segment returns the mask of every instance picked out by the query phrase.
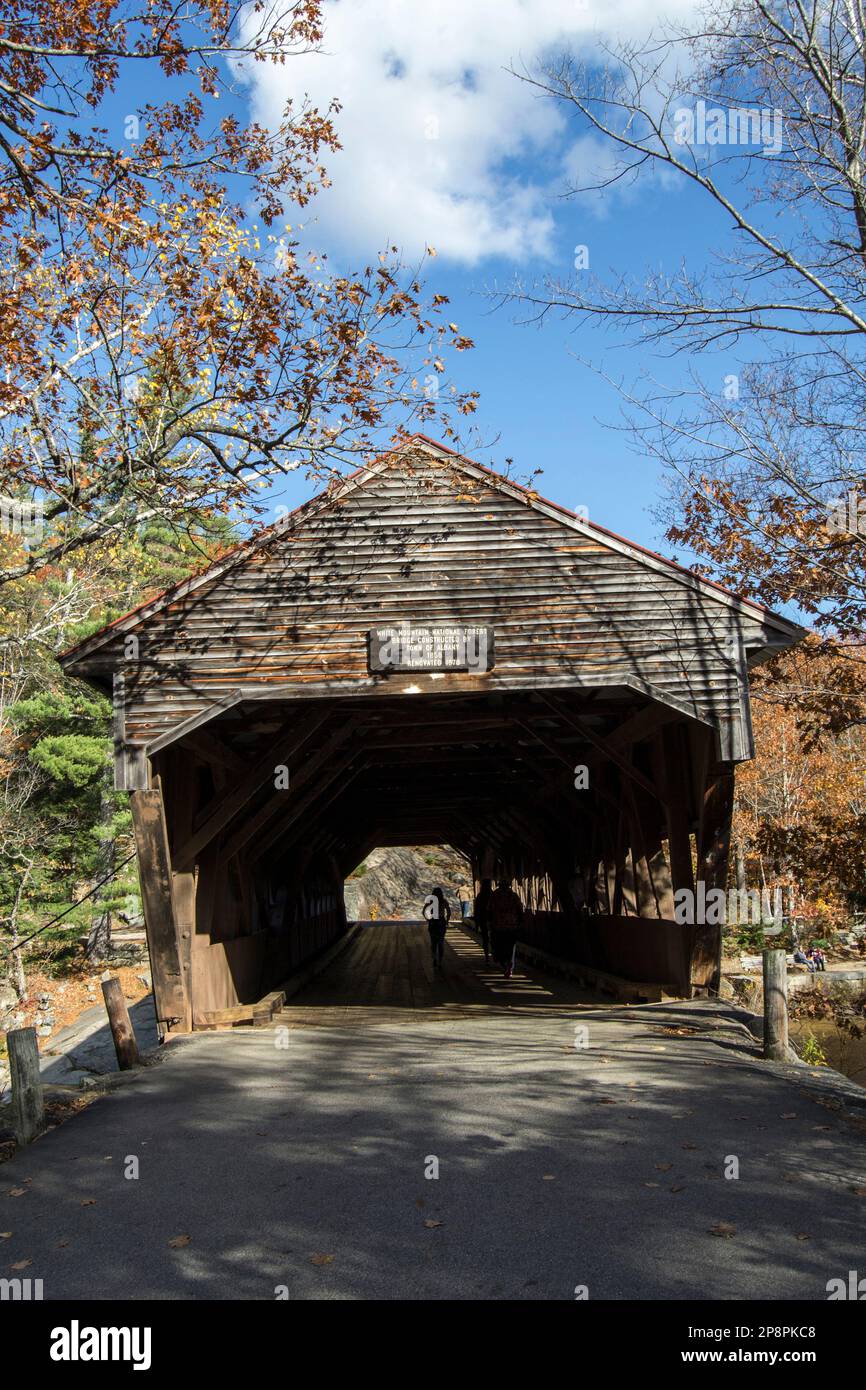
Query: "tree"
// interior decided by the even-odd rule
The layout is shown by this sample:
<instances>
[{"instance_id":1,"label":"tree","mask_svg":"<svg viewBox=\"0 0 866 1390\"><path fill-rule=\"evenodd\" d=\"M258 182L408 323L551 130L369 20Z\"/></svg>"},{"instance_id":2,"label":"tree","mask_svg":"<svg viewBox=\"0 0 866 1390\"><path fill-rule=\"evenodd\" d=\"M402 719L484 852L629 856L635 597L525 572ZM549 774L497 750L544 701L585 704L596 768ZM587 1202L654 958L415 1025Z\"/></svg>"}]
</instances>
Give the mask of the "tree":
<instances>
[{"instance_id":1,"label":"tree","mask_svg":"<svg viewBox=\"0 0 866 1390\"><path fill-rule=\"evenodd\" d=\"M21 553L0 568L0 587L123 534L131 514L177 525L231 507L254 516L260 489L276 474L305 465L324 477L366 452L387 428L439 417L448 433L451 407L470 412L472 395L418 389L415 369L427 363L438 377L445 372L442 349L471 346L443 316L444 295L426 304L418 274L402 270L393 247L357 274L335 274L304 246L291 220L326 179L322 158L337 145L335 112L289 106L278 132L212 114L215 98L230 93L230 77L254 62L287 62L322 38L318 0L233 7L221 0L194 0L180 8L170 0L11 0L0 21L0 354L0 485L20 507L35 501L39 511ZM157 77L166 97L124 117L122 135L88 122L109 109L131 74Z\"/></svg>"},{"instance_id":2,"label":"tree","mask_svg":"<svg viewBox=\"0 0 866 1390\"><path fill-rule=\"evenodd\" d=\"M90 894L52 933L66 949L65 932L88 932L88 957L105 957L112 918L135 916L138 890L134 869L123 864L132 851L131 820L125 797L113 789L111 703L80 682L66 679L53 657L58 645L72 643L186 574L238 539L224 517L181 534L152 520L136 526L131 516L127 533L110 546L104 541L87 549L87 564L64 575L49 567L6 588L0 614L5 623L0 661L0 929L12 961L15 985L20 995L25 988L24 959L18 943L76 900ZM67 594L74 594L74 605L57 601ZM46 945L40 933L35 944Z\"/></svg>"},{"instance_id":3,"label":"tree","mask_svg":"<svg viewBox=\"0 0 866 1390\"><path fill-rule=\"evenodd\" d=\"M795 700L786 697L786 682L796 692L805 660L816 677L834 662L832 656L817 654L806 657L800 648L784 654L770 678L760 671L755 674L753 696L756 758L737 769L733 838L740 879L737 887L783 888L795 904L795 915L820 930L847 924L852 912L866 903L866 789L862 773L866 759L866 732L861 727L823 733L804 748L797 721Z\"/></svg>"},{"instance_id":4,"label":"tree","mask_svg":"<svg viewBox=\"0 0 866 1390\"><path fill-rule=\"evenodd\" d=\"M626 328L634 340L703 365L685 385L626 390L627 411L640 446L662 460L671 474L668 539L693 548L722 580L773 606L794 601L823 639L809 651L835 653L820 693L803 696L822 720L840 728L866 721L864 622L866 618L866 390L866 19L860 6L829 0L735 0L730 6L710 7L689 26L665 29L642 44L609 48L603 65L562 58L523 78L566 106L582 134L599 144L607 170L571 191L608 190L658 171L675 190L678 182L714 207L730 234L713 263L604 284L581 270L571 282L517 288L511 297L540 317L551 311ZM737 353L736 370L707 375L712 352Z\"/></svg>"}]
</instances>

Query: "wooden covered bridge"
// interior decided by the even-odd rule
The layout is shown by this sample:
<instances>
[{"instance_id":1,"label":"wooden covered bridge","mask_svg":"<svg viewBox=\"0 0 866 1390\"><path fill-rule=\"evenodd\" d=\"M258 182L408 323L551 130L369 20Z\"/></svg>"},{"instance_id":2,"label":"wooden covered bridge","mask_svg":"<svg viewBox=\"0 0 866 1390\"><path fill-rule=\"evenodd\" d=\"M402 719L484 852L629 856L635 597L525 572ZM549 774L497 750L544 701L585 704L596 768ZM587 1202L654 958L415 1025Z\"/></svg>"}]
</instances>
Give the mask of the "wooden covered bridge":
<instances>
[{"instance_id":1,"label":"wooden covered bridge","mask_svg":"<svg viewBox=\"0 0 866 1390\"><path fill-rule=\"evenodd\" d=\"M531 912L528 931L560 954L632 979L657 979L681 995L713 987L719 966L720 929L675 923L672 896L677 888L726 884L735 765L753 755L747 670L800 637L797 626L417 435L211 565L83 642L61 658L64 670L114 695L117 785L130 793L158 1015L168 1030L194 1028L214 1011L257 1000L346 931L342 882L375 846L451 844L469 856L475 873L512 876Z\"/></svg>"}]
</instances>

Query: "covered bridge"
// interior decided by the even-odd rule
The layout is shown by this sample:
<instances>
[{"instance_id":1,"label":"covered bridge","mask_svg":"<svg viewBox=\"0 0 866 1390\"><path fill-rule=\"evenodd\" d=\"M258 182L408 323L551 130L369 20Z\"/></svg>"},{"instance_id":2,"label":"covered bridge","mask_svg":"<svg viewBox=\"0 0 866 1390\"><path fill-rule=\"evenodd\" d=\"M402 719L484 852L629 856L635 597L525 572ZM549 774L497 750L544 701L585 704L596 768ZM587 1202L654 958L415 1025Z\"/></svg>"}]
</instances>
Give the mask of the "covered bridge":
<instances>
[{"instance_id":1,"label":"covered bridge","mask_svg":"<svg viewBox=\"0 0 866 1390\"><path fill-rule=\"evenodd\" d=\"M450 843L469 857L476 874L513 877L531 912L528 931L559 953L631 979L657 979L682 996L713 987L719 967L720 929L674 922L675 889L725 885L736 764L753 756L747 670L802 636L798 627L423 437L414 437L188 579L87 639L60 659L66 672L114 695L117 786L130 793L157 1010L166 1029L189 1030L215 1011L257 1000L346 931L342 883L374 846Z\"/></svg>"}]
</instances>

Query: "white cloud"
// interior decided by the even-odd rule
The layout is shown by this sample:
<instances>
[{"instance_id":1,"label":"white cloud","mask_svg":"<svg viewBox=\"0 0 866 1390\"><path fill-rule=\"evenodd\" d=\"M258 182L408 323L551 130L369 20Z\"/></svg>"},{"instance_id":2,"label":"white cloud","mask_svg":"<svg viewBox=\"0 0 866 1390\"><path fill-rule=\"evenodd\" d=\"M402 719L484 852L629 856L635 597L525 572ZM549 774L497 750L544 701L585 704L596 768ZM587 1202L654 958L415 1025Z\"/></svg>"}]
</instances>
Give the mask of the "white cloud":
<instances>
[{"instance_id":1,"label":"white cloud","mask_svg":"<svg viewBox=\"0 0 866 1390\"><path fill-rule=\"evenodd\" d=\"M657 20L657 0L370 0L326 0L324 52L289 59L284 66L256 65L251 75L251 95L256 119L277 126L287 98L307 96L322 109L335 96L343 105L337 123L343 150L327 159L332 187L320 195L313 208L325 245L340 252L369 255L390 243L411 258L429 245L453 261L472 266L489 257L504 257L517 263L547 258L551 253L555 232L551 188L560 189L577 153L561 109L507 71L529 66L545 51L566 43L576 50L594 43L602 21L606 35L644 34ZM693 0L675 0L678 8L692 7Z\"/></svg>"}]
</instances>

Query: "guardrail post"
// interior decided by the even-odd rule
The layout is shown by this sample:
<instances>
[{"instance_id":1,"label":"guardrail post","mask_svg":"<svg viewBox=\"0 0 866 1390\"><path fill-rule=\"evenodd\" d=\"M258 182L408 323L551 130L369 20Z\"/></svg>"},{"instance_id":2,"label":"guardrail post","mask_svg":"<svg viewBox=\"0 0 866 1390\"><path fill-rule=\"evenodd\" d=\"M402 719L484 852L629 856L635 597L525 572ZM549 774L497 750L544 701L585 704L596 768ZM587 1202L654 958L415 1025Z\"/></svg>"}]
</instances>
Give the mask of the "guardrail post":
<instances>
[{"instance_id":1,"label":"guardrail post","mask_svg":"<svg viewBox=\"0 0 866 1390\"><path fill-rule=\"evenodd\" d=\"M45 1127L44 1105L36 1033L33 1026L10 1031L6 1036L11 1076L13 1127L18 1144L23 1145L33 1140Z\"/></svg>"},{"instance_id":2,"label":"guardrail post","mask_svg":"<svg viewBox=\"0 0 866 1390\"><path fill-rule=\"evenodd\" d=\"M785 1061L788 1057L787 959L785 950L776 948L763 949L764 1035L763 1050L765 1059Z\"/></svg>"}]
</instances>

